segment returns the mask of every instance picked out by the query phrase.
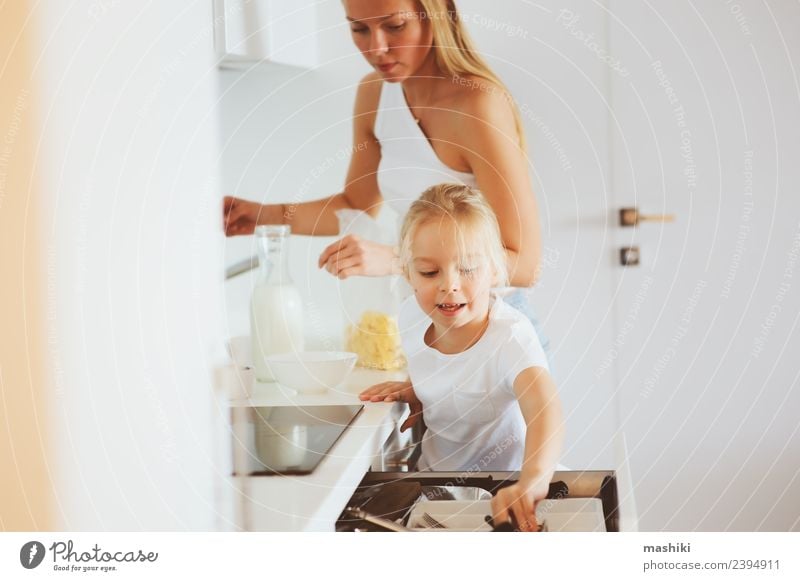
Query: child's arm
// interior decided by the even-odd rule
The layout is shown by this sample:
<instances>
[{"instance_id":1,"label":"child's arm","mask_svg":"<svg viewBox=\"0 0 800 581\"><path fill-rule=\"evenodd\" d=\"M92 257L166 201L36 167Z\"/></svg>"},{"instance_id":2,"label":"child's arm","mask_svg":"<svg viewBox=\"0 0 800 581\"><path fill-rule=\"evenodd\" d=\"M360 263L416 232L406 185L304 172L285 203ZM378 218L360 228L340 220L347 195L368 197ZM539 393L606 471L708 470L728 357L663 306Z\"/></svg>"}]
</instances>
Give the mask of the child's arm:
<instances>
[{"instance_id":1,"label":"child's arm","mask_svg":"<svg viewBox=\"0 0 800 581\"><path fill-rule=\"evenodd\" d=\"M513 485L501 489L492 500L493 517L495 523L507 522L512 513L521 530L536 531L535 509L538 502L546 497L551 479L562 448L564 430L561 406L555 385L549 373L542 367L531 367L520 372L514 382L514 390L527 426L525 441L524 458L519 480Z\"/></svg>"}]
</instances>

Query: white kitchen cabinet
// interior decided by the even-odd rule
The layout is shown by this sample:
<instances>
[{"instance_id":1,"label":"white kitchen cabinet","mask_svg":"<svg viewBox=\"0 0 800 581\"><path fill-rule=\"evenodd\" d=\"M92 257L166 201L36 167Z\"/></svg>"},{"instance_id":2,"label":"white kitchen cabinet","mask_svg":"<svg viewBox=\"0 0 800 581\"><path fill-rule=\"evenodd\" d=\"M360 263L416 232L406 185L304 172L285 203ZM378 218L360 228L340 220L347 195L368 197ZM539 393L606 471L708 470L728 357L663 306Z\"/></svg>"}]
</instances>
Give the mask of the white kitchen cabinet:
<instances>
[{"instance_id":1,"label":"white kitchen cabinet","mask_svg":"<svg viewBox=\"0 0 800 581\"><path fill-rule=\"evenodd\" d=\"M214 37L219 66L223 68L249 68L255 65L269 62L309 68L317 65L317 23L315 3L311 0L213 0L214 14Z\"/></svg>"},{"instance_id":2,"label":"white kitchen cabinet","mask_svg":"<svg viewBox=\"0 0 800 581\"><path fill-rule=\"evenodd\" d=\"M333 531L336 520L367 471L385 464L386 444L408 413L407 405L399 403L366 403L364 407L337 441L327 456L310 474L291 476L231 476L229 482L236 490L230 511L236 514L236 527L243 530L256 531ZM400 381L407 377L404 372L385 372L356 368L342 386L321 394L294 394L267 383L255 383L251 397L231 400L230 407L237 408L252 406L261 407L339 405L359 405L358 393L369 386L385 381ZM239 441L248 441L240 432Z\"/></svg>"}]
</instances>

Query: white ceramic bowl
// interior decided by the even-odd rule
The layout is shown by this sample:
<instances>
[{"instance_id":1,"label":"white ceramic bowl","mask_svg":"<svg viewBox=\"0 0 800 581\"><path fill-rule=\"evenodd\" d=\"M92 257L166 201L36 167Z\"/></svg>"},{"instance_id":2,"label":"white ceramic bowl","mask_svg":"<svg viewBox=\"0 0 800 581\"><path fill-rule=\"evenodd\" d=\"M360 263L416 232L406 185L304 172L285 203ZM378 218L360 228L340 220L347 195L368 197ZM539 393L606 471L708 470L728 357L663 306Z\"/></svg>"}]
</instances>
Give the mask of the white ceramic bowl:
<instances>
[{"instance_id":1,"label":"white ceramic bowl","mask_svg":"<svg viewBox=\"0 0 800 581\"><path fill-rule=\"evenodd\" d=\"M357 359L357 354L349 352L321 351L306 351L268 356L265 360L277 382L300 393L322 393L342 383L352 370Z\"/></svg>"}]
</instances>

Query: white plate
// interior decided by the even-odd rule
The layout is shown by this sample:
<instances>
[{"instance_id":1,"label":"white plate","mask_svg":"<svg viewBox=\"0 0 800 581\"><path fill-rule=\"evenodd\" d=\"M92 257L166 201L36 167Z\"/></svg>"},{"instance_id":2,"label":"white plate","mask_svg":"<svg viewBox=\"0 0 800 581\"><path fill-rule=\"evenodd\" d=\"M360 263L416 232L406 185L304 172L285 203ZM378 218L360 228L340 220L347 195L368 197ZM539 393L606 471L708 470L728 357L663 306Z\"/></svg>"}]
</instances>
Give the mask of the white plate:
<instances>
[{"instance_id":1,"label":"white plate","mask_svg":"<svg viewBox=\"0 0 800 581\"><path fill-rule=\"evenodd\" d=\"M488 532L492 529L484 519L492 515L490 500L476 501L423 501L416 503L409 516L408 528L423 528L430 531L445 532ZM539 523L546 522L548 532L606 532L605 523L601 500L594 498L579 498L575 499L543 500L537 508L537 519ZM423 513L426 513L448 528L443 529L432 528L423 521Z\"/></svg>"},{"instance_id":2,"label":"white plate","mask_svg":"<svg viewBox=\"0 0 800 581\"><path fill-rule=\"evenodd\" d=\"M538 504L536 514L538 522L546 521L548 532L605 532L606 530L601 500L596 498L576 498L572 499L564 499L544 500Z\"/></svg>"},{"instance_id":3,"label":"white plate","mask_svg":"<svg viewBox=\"0 0 800 581\"><path fill-rule=\"evenodd\" d=\"M487 500L479 501L432 501L425 500L417 502L409 516L408 524L409 528L424 528L432 531L453 532L464 532L469 531L488 532L492 529L485 521L486 515L491 516L491 501ZM447 527L446 529L432 529L422 520L425 512L436 520Z\"/></svg>"}]
</instances>

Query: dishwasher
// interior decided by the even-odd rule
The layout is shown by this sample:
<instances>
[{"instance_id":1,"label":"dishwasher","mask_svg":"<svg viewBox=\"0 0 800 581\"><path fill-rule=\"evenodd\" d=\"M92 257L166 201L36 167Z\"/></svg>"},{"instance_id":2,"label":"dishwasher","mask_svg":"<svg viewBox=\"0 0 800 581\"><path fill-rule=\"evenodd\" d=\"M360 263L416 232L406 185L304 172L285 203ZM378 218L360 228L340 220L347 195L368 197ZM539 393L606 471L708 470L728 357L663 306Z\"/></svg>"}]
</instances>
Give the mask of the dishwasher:
<instances>
[{"instance_id":1,"label":"dishwasher","mask_svg":"<svg viewBox=\"0 0 800 581\"><path fill-rule=\"evenodd\" d=\"M492 531L489 503L492 496L499 490L516 482L519 472L426 472L398 471L386 472L370 471L365 475L336 522L335 531L340 532L374 532L391 530L438 531ZM576 471L554 471L547 497L538 504L537 515L541 530L548 532L568 531L619 532L619 495L615 470L598 470ZM435 509L441 511L431 516Z\"/></svg>"}]
</instances>

